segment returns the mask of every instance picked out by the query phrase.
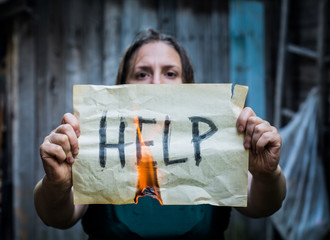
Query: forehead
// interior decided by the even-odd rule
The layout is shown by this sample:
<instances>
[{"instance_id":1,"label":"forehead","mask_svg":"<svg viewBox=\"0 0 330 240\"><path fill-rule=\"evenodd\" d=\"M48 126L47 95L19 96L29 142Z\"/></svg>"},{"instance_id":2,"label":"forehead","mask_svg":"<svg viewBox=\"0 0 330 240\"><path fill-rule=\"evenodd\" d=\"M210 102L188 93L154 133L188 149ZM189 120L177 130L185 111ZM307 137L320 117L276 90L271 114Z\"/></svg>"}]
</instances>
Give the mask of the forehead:
<instances>
[{"instance_id":1,"label":"forehead","mask_svg":"<svg viewBox=\"0 0 330 240\"><path fill-rule=\"evenodd\" d=\"M152 42L145 44L139 48L137 52L133 55L131 65L135 66L139 64L145 64L160 63L160 64L164 63L169 64L169 63L181 66L181 61L180 57L178 53L173 47L168 44L161 41L155 41L157 42Z\"/></svg>"}]
</instances>

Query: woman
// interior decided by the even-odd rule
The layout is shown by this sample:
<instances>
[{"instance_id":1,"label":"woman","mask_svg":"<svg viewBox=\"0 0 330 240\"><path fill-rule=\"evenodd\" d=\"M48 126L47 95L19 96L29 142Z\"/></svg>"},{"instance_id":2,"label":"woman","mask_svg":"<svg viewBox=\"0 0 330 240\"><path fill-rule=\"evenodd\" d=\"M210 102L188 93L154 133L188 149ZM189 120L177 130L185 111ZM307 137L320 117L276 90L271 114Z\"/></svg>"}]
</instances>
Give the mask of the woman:
<instances>
[{"instance_id":1,"label":"woman","mask_svg":"<svg viewBox=\"0 0 330 240\"><path fill-rule=\"evenodd\" d=\"M74 225L81 217L84 230L90 235L90 239L118 239L161 238L172 239L176 237L180 239L206 239L223 237L223 233L229 223L230 208L206 205L192 206L161 206L151 198L142 198L138 205L73 205L71 166L74 161L74 157L79 151L78 141L79 133L79 124L76 118L71 114L64 114L61 125L48 135L39 149L46 174L36 187L34 193L36 210L43 221L48 225L59 228L68 228ZM245 134L244 139L244 147L249 149L249 178L248 207L237 209L246 216L255 217L263 217L271 215L280 208L285 195L285 178L278 163L280 156L281 138L276 129L267 122L256 116L252 109L244 108L237 121L237 130ZM193 69L185 51L172 37L161 34L153 30L149 30L139 34L122 59L117 76L117 84L169 84L194 83Z\"/></svg>"}]
</instances>

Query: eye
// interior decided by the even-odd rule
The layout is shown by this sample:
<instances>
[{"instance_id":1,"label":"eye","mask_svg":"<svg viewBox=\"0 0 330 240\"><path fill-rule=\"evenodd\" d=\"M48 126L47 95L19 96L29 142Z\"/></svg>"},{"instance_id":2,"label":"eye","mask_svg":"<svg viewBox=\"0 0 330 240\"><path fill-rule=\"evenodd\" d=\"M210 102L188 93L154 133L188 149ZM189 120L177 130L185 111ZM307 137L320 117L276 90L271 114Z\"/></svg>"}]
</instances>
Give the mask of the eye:
<instances>
[{"instance_id":1,"label":"eye","mask_svg":"<svg viewBox=\"0 0 330 240\"><path fill-rule=\"evenodd\" d=\"M172 79L178 76L177 75L175 72L171 71L167 72L166 75L167 77Z\"/></svg>"},{"instance_id":2,"label":"eye","mask_svg":"<svg viewBox=\"0 0 330 240\"><path fill-rule=\"evenodd\" d=\"M148 76L149 75L145 72L140 72L136 74L136 78L139 80L142 80L147 78Z\"/></svg>"}]
</instances>

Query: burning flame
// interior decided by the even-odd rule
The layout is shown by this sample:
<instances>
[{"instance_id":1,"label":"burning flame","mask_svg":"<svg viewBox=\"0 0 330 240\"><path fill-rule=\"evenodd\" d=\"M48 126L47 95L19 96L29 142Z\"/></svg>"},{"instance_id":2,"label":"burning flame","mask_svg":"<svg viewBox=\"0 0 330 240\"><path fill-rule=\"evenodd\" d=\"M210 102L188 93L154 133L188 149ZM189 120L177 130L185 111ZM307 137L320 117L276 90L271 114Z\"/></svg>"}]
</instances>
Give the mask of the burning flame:
<instances>
[{"instance_id":1,"label":"burning flame","mask_svg":"<svg viewBox=\"0 0 330 240\"><path fill-rule=\"evenodd\" d=\"M139 120L136 118L134 121L137 127L137 132L139 139L141 151L141 159L137 163L138 180L137 185L137 189L134 201L138 204L138 198L141 197L148 196L152 197L156 199L163 205L160 193L157 175L157 171L156 162L154 162L152 157L149 152L148 148L142 139L141 133L139 125Z\"/></svg>"}]
</instances>

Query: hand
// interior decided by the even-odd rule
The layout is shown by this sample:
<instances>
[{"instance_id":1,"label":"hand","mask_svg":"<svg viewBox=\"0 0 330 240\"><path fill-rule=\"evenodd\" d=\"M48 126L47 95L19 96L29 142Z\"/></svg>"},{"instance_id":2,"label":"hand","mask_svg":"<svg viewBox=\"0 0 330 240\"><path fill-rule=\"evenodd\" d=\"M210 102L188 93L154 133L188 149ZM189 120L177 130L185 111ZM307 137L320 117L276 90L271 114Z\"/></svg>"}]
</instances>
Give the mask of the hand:
<instances>
[{"instance_id":1,"label":"hand","mask_svg":"<svg viewBox=\"0 0 330 240\"><path fill-rule=\"evenodd\" d=\"M46 137L45 137L44 141L40 147L40 154L43 164L46 175L45 174L44 180L49 184L59 187L63 190L71 190L72 184L72 175L71 171L74 160L74 156L78 153L79 149L78 142L78 138L80 134L80 127L78 121L74 115L68 113L63 116L62 120L61 125L54 130Z\"/></svg>"},{"instance_id":2,"label":"hand","mask_svg":"<svg viewBox=\"0 0 330 240\"><path fill-rule=\"evenodd\" d=\"M249 149L249 170L253 177L268 178L277 175L277 172L280 171L278 165L280 157L281 142L281 138L276 128L270 125L269 122L265 121L258 117L256 115L252 109L247 107L248 108L244 108L237 120L237 128L239 132L245 133L244 140L244 147Z\"/></svg>"}]
</instances>

